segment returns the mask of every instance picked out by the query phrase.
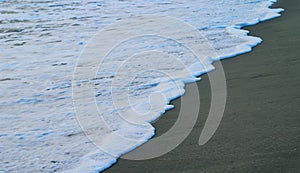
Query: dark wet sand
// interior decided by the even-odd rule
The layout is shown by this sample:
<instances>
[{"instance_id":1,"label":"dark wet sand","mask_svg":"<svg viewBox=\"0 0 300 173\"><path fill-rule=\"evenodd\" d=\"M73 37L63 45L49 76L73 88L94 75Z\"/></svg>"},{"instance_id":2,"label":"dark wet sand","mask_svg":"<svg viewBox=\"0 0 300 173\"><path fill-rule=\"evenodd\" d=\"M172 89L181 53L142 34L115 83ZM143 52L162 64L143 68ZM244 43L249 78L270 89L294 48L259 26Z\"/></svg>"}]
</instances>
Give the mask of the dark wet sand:
<instances>
[{"instance_id":1,"label":"dark wet sand","mask_svg":"<svg viewBox=\"0 0 300 173\"><path fill-rule=\"evenodd\" d=\"M174 150L164 156L150 160L142 161L131 161L119 159L118 163L108 169L105 173L198 173L203 172L208 173L225 172L248 173L300 173L300 167L300 53L300 21L300 0L280 0L272 7L282 7L286 10L281 17L246 28L251 31L251 35L262 37L264 42L255 48L252 52L222 61L227 80L228 94L225 113L220 126L211 140L203 146L198 145L198 139L207 115L210 104L210 86L207 75L203 75L203 80L198 83L201 99L201 106L198 120L192 132L185 141ZM157 136L168 130L176 120L180 106L180 98L172 102L176 108L167 112L161 119L154 124L157 130ZM186 92L189 92L189 85ZM186 94L185 97L193 94Z\"/></svg>"}]
</instances>

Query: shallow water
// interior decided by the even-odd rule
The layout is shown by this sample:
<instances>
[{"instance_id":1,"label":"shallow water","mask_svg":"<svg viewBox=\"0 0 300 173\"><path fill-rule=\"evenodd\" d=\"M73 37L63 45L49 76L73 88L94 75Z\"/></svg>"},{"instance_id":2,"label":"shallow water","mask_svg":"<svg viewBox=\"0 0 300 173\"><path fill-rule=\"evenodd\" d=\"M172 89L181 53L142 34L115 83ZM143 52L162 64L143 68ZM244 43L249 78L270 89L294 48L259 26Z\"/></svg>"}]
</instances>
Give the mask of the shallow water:
<instances>
[{"instance_id":1,"label":"shallow water","mask_svg":"<svg viewBox=\"0 0 300 173\"><path fill-rule=\"evenodd\" d=\"M112 23L133 16L145 14L154 14L173 17L188 23L201 31L215 49L219 55L215 60L250 51L252 47L261 42L259 38L247 36L247 32L238 30L242 26L254 24L267 19L279 16L280 9L272 10L268 8L272 3L268 0L229 0L213 1L207 0L191 1L173 1L167 0L161 1L84 1L50 0L46 1L30 0L0 0L0 93L0 129L0 157L1 163L0 172L13 172L20 170L27 172L48 172L72 170L90 172L104 169L114 163L117 157L99 151L96 147L84 134L77 121L72 101L72 83L74 68L81 52L87 43L99 30ZM153 66L158 65L157 69L167 69L164 73L177 75L181 72L169 57L158 54L133 58L129 61L124 57L132 55L138 51L161 50L178 56L181 62L191 65L198 61L188 52L175 42L156 37L143 37L130 40L115 49L101 66L95 79L86 79L94 83L96 101L102 115L110 118L110 126L123 135L141 140L138 146L154 134L154 129L149 124L130 129L116 115L118 111L125 111L131 108L142 114L147 113L152 105L146 101L153 92L164 91L165 101L157 103L156 109L148 116L142 118L144 122L149 122L165 111L168 101L184 93L183 77L176 85L172 84L161 85L165 76L157 71L147 72L137 75L138 70L145 70L145 62ZM124 81L131 84L126 88L113 88L116 93L122 93L126 90L130 97L130 105L123 105L117 109L112 104L112 95L109 88L113 78L123 79L131 75L134 76L134 81ZM113 146L109 149L118 153L125 152L133 148L121 142L118 146ZM126 68L118 72L118 76L114 73L121 62L126 62ZM210 69L189 69L194 73L202 73ZM113 140L107 140L106 145L112 145ZM96 124L94 128L98 128L102 125ZM93 130L90 133L102 133ZM139 69L138 65L144 67Z\"/></svg>"}]
</instances>

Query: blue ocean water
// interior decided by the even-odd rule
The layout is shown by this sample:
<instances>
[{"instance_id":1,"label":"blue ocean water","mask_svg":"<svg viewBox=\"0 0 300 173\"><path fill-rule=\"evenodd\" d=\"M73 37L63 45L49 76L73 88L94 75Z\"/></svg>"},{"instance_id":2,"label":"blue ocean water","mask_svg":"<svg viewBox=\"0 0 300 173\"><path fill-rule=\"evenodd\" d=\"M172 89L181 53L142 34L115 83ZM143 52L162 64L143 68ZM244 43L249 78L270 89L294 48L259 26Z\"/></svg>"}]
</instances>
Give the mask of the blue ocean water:
<instances>
[{"instance_id":1,"label":"blue ocean water","mask_svg":"<svg viewBox=\"0 0 300 173\"><path fill-rule=\"evenodd\" d=\"M173 106L167 104L170 100L182 95L184 91L184 82L199 80L193 75L202 73L213 69L212 61L251 51L252 47L263 41L259 37L248 36L248 32L240 28L244 26L252 25L265 20L279 16L282 9L269 9L274 0L222 0L218 1L204 0L193 1L189 0L155 0L101 1L31 0L1 0L0 5L0 114L0 139L1 163L0 172L15 172L19 170L26 172L95 172L105 169L115 162L119 155L127 152L147 141L154 135L154 129L149 122L133 128L126 125L117 115L122 111L125 115L130 108L144 116L138 117L127 117L138 121L151 122ZM126 137L139 140L133 143L123 143L114 139L109 132L99 130L104 124L92 124L88 132L103 136L103 145L113 154L111 155L98 149L82 130L77 119L72 96L72 82L74 69L82 51L92 37L101 29L117 21L123 20L129 17L148 14L166 16L170 16L187 23L199 30L208 40L219 56L214 59L203 59L209 68L205 69L200 66L191 66L197 63L197 59L176 42L171 40L166 41L159 37L142 37L126 41L123 45L116 47L101 65L95 78L86 80L94 83L95 99L101 115L109 120L109 124L113 130ZM180 61L190 65L191 74L190 80L173 58L162 54L146 54L142 56L127 58L138 52L146 52L152 50L156 50L172 52L179 57ZM164 98L158 98L155 104L149 103L148 98L158 92L164 93ZM118 94L117 102L121 105L116 109L112 98L112 90ZM166 74L173 74L176 79L176 86L168 80ZM111 87L113 80L117 81L115 86L128 83L128 87ZM128 98L123 93L130 95L129 101L124 101ZM94 121L87 116L87 121ZM90 110L85 110L88 116ZM151 70L155 66L158 70ZM126 78L135 80L130 81Z\"/></svg>"}]
</instances>

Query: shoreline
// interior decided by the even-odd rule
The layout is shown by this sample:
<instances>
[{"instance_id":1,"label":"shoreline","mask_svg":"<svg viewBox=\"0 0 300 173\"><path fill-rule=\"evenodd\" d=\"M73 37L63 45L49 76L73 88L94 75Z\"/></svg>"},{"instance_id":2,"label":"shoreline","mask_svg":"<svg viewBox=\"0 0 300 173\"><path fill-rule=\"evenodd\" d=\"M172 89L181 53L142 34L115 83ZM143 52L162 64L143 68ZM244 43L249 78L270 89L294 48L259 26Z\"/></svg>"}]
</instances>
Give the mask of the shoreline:
<instances>
[{"instance_id":1,"label":"shoreline","mask_svg":"<svg viewBox=\"0 0 300 173\"><path fill-rule=\"evenodd\" d=\"M226 75L228 92L226 110L220 126L211 140L203 146L198 146L198 140L209 110L210 98L210 87L207 75L202 75L202 80L197 83L201 97L201 105L198 120L191 134L178 148L161 157L143 161L131 161L119 159L117 164L108 169L104 173L125 172L150 172L180 172L184 173L195 172L299 172L300 168L297 164L300 160L299 145L300 141L299 134L299 125L300 119L297 114L300 97L297 90L299 83L299 56L300 52L296 49L300 39L297 35L297 19L300 3L289 0L280 0L271 7L276 8L281 7L285 9L281 17L243 28L250 31L250 35L256 35L264 39L263 43L253 48L252 52L221 60ZM154 125L156 129L156 137L164 133L173 125L177 118L180 107L180 98L170 102L176 107L166 112ZM189 85L186 85L186 92L189 92Z\"/></svg>"}]
</instances>

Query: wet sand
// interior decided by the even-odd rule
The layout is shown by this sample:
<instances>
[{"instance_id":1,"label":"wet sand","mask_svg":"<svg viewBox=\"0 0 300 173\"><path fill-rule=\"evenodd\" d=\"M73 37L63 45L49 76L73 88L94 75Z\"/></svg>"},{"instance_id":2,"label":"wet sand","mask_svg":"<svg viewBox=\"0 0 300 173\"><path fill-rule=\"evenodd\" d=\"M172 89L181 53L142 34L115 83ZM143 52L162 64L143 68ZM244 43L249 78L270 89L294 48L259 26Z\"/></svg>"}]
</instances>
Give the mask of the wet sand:
<instances>
[{"instance_id":1,"label":"wet sand","mask_svg":"<svg viewBox=\"0 0 300 173\"><path fill-rule=\"evenodd\" d=\"M227 102L223 119L217 131L210 141L203 146L198 146L198 140L209 110L210 102L210 85L207 75L202 76L203 80L197 83L201 97L201 106L198 120L192 132L185 141L174 150L167 154L158 158L142 161L132 161L119 159L117 164L108 169L105 173L195 173L203 172L208 173L224 172L251 173L255 172L266 173L282 172L287 173L300 173L300 91L300 36L299 32L300 24L298 20L300 16L300 1L294 0L279 0L273 7L281 7L285 9L280 18L273 19L244 29L250 30L252 35L261 37L265 42L254 48L252 52L222 61L227 81ZM176 121L180 107L180 98L171 102L176 108L169 111L154 123L157 136L167 131ZM187 93L182 97L189 97L194 94L188 94L190 85L187 85Z\"/></svg>"}]
</instances>

